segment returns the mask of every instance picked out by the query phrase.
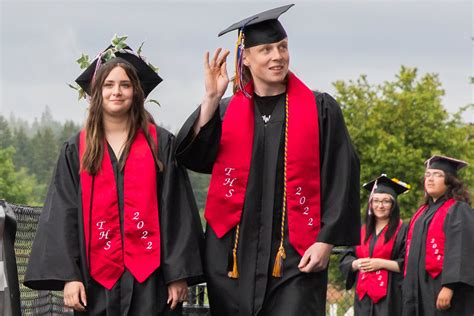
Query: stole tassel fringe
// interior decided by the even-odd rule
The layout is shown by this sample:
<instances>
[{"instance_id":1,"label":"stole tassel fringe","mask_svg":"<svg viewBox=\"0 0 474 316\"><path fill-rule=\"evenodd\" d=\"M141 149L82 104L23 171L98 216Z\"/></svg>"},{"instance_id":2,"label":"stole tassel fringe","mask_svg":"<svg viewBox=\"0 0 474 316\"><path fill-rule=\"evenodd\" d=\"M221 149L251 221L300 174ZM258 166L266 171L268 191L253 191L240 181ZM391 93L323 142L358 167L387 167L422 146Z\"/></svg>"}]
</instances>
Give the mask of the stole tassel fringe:
<instances>
[{"instance_id":1,"label":"stole tassel fringe","mask_svg":"<svg viewBox=\"0 0 474 316\"><path fill-rule=\"evenodd\" d=\"M283 246L281 245L277 253L275 260L272 276L278 278L280 278L282 275L283 264L283 260L286 259L286 254Z\"/></svg>"},{"instance_id":2,"label":"stole tassel fringe","mask_svg":"<svg viewBox=\"0 0 474 316\"><path fill-rule=\"evenodd\" d=\"M230 278L237 279L239 276L237 265L237 256L235 248L233 251L233 266L232 271L229 271L228 273L228 277Z\"/></svg>"}]
</instances>

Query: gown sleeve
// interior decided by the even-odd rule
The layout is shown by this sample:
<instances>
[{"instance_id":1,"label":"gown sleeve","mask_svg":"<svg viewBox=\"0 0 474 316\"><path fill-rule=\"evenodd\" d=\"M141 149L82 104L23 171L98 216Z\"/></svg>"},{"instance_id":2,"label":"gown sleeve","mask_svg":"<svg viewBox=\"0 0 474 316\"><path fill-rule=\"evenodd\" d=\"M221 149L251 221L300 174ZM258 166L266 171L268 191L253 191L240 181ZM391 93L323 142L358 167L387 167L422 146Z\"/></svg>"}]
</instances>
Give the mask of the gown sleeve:
<instances>
[{"instance_id":1,"label":"gown sleeve","mask_svg":"<svg viewBox=\"0 0 474 316\"><path fill-rule=\"evenodd\" d=\"M177 136L177 147L176 156L179 162L189 169L201 173L212 173L212 169L218 152L222 129L222 120L225 112L230 101L230 97L221 100L218 108L209 122L202 127L197 135L194 132L193 127L200 114L200 107L187 119Z\"/></svg>"},{"instance_id":2,"label":"gown sleeve","mask_svg":"<svg viewBox=\"0 0 474 316\"><path fill-rule=\"evenodd\" d=\"M452 288L458 285L465 285L474 286L474 270L471 265L474 261L474 211L467 203L461 202L457 202L449 210L445 220L444 227L446 239L445 240L445 251L442 274L441 284Z\"/></svg>"},{"instance_id":3,"label":"gown sleeve","mask_svg":"<svg viewBox=\"0 0 474 316\"><path fill-rule=\"evenodd\" d=\"M187 173L183 166L179 165L176 161L174 154L176 140L172 134L163 132L159 134L168 134L160 137L161 156L164 164L163 178L159 206L160 212L162 256L161 263L166 284L177 280L186 279L189 285L197 284L203 281L202 256L203 244L204 240L203 231L197 207Z\"/></svg>"},{"instance_id":4,"label":"gown sleeve","mask_svg":"<svg viewBox=\"0 0 474 316\"><path fill-rule=\"evenodd\" d=\"M321 192L321 228L316 241L337 245L344 245L348 246L357 245L360 240L360 199L359 195L360 187L360 166L359 159L346 127L340 106L329 94L321 93L316 98L318 107L320 136Z\"/></svg>"},{"instance_id":5,"label":"gown sleeve","mask_svg":"<svg viewBox=\"0 0 474 316\"><path fill-rule=\"evenodd\" d=\"M79 267L80 261L80 248L78 228L78 211L80 194L78 194L79 180L79 165L77 147L70 143L65 143L61 150L39 221L29 260L24 282L25 286L38 290L63 290L65 281L83 281Z\"/></svg>"},{"instance_id":6,"label":"gown sleeve","mask_svg":"<svg viewBox=\"0 0 474 316\"><path fill-rule=\"evenodd\" d=\"M342 256L339 264L339 268L346 281L345 286L346 286L346 290L350 290L353 287L356 280L357 272L352 270L352 264L357 258L356 254L355 253L355 247L350 247Z\"/></svg>"},{"instance_id":7,"label":"gown sleeve","mask_svg":"<svg viewBox=\"0 0 474 316\"><path fill-rule=\"evenodd\" d=\"M393 251L392 260L396 261L399 267L401 275L402 273L403 275L404 267L405 255L406 247L405 245L407 232L408 230L408 224L404 223L400 229L396 238L394 246L395 249Z\"/></svg>"}]
</instances>

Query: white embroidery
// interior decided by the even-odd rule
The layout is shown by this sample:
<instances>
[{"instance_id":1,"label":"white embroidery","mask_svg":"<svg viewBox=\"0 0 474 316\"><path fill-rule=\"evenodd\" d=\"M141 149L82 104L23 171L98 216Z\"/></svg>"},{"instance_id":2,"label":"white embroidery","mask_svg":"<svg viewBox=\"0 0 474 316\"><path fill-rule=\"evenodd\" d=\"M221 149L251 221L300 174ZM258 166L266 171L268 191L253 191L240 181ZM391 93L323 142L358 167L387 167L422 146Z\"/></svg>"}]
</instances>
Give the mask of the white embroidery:
<instances>
[{"instance_id":1,"label":"white embroidery","mask_svg":"<svg viewBox=\"0 0 474 316\"><path fill-rule=\"evenodd\" d=\"M237 179L238 178L226 178L223 184L223 185L227 186L231 186L232 187L234 183Z\"/></svg>"},{"instance_id":2,"label":"white embroidery","mask_svg":"<svg viewBox=\"0 0 474 316\"><path fill-rule=\"evenodd\" d=\"M225 174L228 176L232 175L230 174L234 169L235 171L235 168L231 168L230 167L223 169L225 170Z\"/></svg>"},{"instance_id":3,"label":"white embroidery","mask_svg":"<svg viewBox=\"0 0 474 316\"><path fill-rule=\"evenodd\" d=\"M103 239L107 239L105 240L109 239L108 235L110 231L111 230L106 230L108 231L101 231L100 234L99 240Z\"/></svg>"},{"instance_id":4,"label":"white embroidery","mask_svg":"<svg viewBox=\"0 0 474 316\"><path fill-rule=\"evenodd\" d=\"M267 124L269 121L271 117L271 115L266 116L268 115L262 115L262 118L265 124Z\"/></svg>"},{"instance_id":5,"label":"white embroidery","mask_svg":"<svg viewBox=\"0 0 474 316\"><path fill-rule=\"evenodd\" d=\"M109 250L111 247L111 241L107 241L106 243L106 247L105 245L104 250Z\"/></svg>"},{"instance_id":6,"label":"white embroidery","mask_svg":"<svg viewBox=\"0 0 474 316\"><path fill-rule=\"evenodd\" d=\"M107 221L100 221L96 223L96 227L97 226L99 230L103 230L104 229L103 226L106 222Z\"/></svg>"}]
</instances>

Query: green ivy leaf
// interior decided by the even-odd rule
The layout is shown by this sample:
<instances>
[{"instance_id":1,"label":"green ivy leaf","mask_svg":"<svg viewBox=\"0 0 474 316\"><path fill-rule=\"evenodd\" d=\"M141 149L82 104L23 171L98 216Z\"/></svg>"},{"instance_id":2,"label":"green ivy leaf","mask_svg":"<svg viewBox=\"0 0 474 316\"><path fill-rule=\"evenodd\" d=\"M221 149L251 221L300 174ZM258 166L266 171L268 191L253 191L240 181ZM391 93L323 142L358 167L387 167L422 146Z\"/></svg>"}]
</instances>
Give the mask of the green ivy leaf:
<instances>
[{"instance_id":1,"label":"green ivy leaf","mask_svg":"<svg viewBox=\"0 0 474 316\"><path fill-rule=\"evenodd\" d=\"M69 83L68 82L68 86L73 89L75 90L79 90L80 87L76 84L77 85L73 85Z\"/></svg>"},{"instance_id":2,"label":"green ivy leaf","mask_svg":"<svg viewBox=\"0 0 474 316\"><path fill-rule=\"evenodd\" d=\"M119 36L115 34L111 42L111 43L115 48L119 50L124 48L126 45L126 43L125 42L128 37L129 36Z\"/></svg>"},{"instance_id":3,"label":"green ivy leaf","mask_svg":"<svg viewBox=\"0 0 474 316\"><path fill-rule=\"evenodd\" d=\"M142 50L142 48L145 42L142 42L137 51L137 55L139 55L140 57Z\"/></svg>"},{"instance_id":4,"label":"green ivy leaf","mask_svg":"<svg viewBox=\"0 0 474 316\"><path fill-rule=\"evenodd\" d=\"M153 99L149 99L148 101L147 99L147 103L154 103L161 107L161 105L157 100Z\"/></svg>"},{"instance_id":5,"label":"green ivy leaf","mask_svg":"<svg viewBox=\"0 0 474 316\"><path fill-rule=\"evenodd\" d=\"M104 62L106 62L115 57L115 55L112 49L108 49L102 56L102 60L103 58Z\"/></svg>"},{"instance_id":6,"label":"green ivy leaf","mask_svg":"<svg viewBox=\"0 0 474 316\"><path fill-rule=\"evenodd\" d=\"M154 70L157 74L159 69L160 68L156 67L149 62L147 63L149 67L153 69L153 72Z\"/></svg>"},{"instance_id":7,"label":"green ivy leaf","mask_svg":"<svg viewBox=\"0 0 474 316\"><path fill-rule=\"evenodd\" d=\"M78 92L78 101L82 99L86 99L86 95L85 91L81 88Z\"/></svg>"},{"instance_id":8,"label":"green ivy leaf","mask_svg":"<svg viewBox=\"0 0 474 316\"><path fill-rule=\"evenodd\" d=\"M82 54L80 58L75 61L80 65L81 70L82 69L86 69L85 68L89 67L90 63L90 60L88 55L86 54Z\"/></svg>"}]
</instances>

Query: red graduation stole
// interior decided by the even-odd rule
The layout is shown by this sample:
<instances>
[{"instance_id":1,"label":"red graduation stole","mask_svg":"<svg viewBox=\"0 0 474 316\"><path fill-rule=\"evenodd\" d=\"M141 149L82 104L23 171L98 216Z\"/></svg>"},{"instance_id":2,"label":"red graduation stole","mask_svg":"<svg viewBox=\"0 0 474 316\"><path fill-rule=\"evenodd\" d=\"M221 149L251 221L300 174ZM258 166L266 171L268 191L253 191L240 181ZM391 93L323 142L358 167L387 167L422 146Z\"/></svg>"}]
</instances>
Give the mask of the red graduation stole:
<instances>
[{"instance_id":1,"label":"red graduation stole","mask_svg":"<svg viewBox=\"0 0 474 316\"><path fill-rule=\"evenodd\" d=\"M444 202L436 212L429 225L426 240L425 268L428 274L434 279L442 272L444 257L445 237L444 227L443 229L445 218L449 209L456 201L451 198ZM428 208L428 205L424 205L420 207L411 220L407 236L405 262L407 263L408 261L410 246L414 227L421 214ZM406 268L407 264L405 264L405 277L406 275Z\"/></svg>"},{"instance_id":2,"label":"red graduation stole","mask_svg":"<svg viewBox=\"0 0 474 316\"><path fill-rule=\"evenodd\" d=\"M287 194L288 225L290 244L302 255L316 240L320 227L320 172L319 149L319 131L317 107L313 92L307 87L293 74L289 72L289 78L287 87L288 101L288 118L287 175L286 188ZM213 168L211 180L206 203L205 214L206 219L219 239L240 222L245 196L251 161L254 132L254 107L253 100L246 97L240 90L235 94L230 102L225 114L222 125L222 132L219 149ZM253 86L250 82L245 88L249 94L253 96Z\"/></svg>"},{"instance_id":3,"label":"red graduation stole","mask_svg":"<svg viewBox=\"0 0 474 316\"><path fill-rule=\"evenodd\" d=\"M138 282L144 282L160 265L160 232L158 206L156 170L155 162L144 133L140 128L137 132L124 168L124 237L122 240L116 182L106 142L104 139L104 152L100 170L94 177L81 168L80 175L82 194L83 218L86 250L91 277L107 289L111 289L124 272L124 266L128 269ZM80 134L80 155L81 161L85 151L86 141L86 133L83 129ZM153 139L157 144L156 126L149 124L149 131Z\"/></svg>"},{"instance_id":4,"label":"red graduation stole","mask_svg":"<svg viewBox=\"0 0 474 316\"><path fill-rule=\"evenodd\" d=\"M384 269L372 272L365 272L359 271L356 289L356 293L361 301L366 294L371 298L374 303L376 303L387 295L388 283L388 273L390 272ZM364 243L366 232L366 226L364 225L361 230L361 245L356 247L356 254L358 258L366 258L370 257L375 258L380 258L390 260L397 235L402 225L401 219L395 233L386 244L385 241L385 234L388 228L388 225L385 226L378 238L374 247L372 256L370 256L370 242L373 236L370 236L366 243Z\"/></svg>"}]
</instances>

